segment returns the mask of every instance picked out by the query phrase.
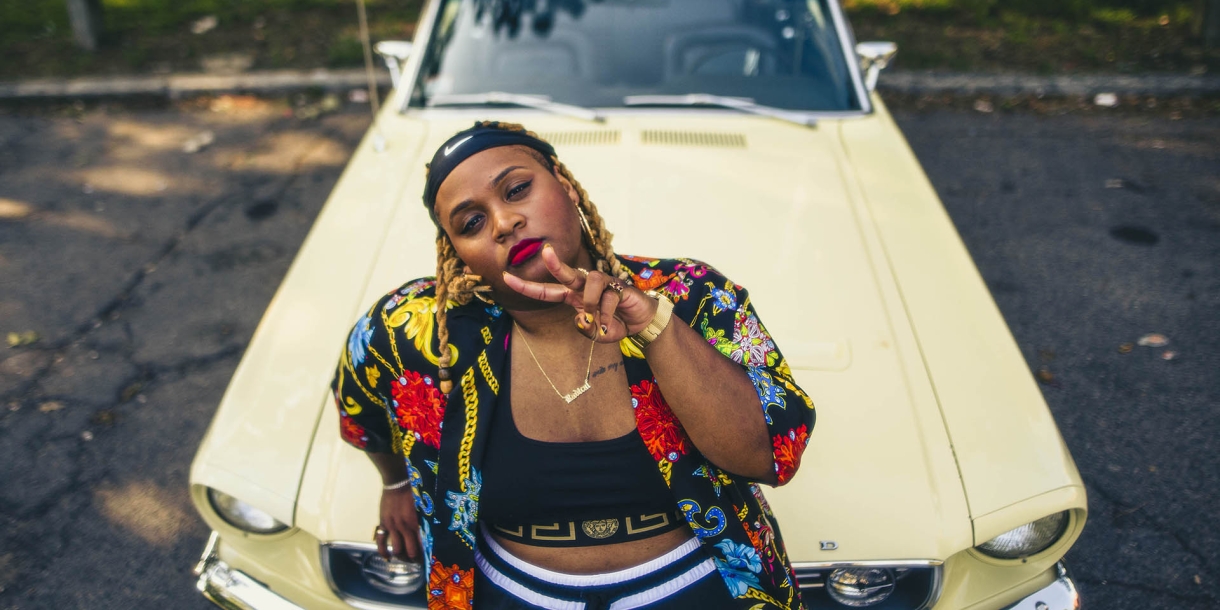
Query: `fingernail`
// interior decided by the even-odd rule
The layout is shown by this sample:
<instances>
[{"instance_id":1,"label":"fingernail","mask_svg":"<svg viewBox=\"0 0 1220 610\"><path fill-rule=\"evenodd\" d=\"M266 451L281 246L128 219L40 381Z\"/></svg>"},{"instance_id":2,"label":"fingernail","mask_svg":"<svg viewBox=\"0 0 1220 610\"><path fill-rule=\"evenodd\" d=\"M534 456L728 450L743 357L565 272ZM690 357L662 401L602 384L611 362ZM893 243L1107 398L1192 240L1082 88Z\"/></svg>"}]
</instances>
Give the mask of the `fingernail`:
<instances>
[{"instance_id":1,"label":"fingernail","mask_svg":"<svg viewBox=\"0 0 1220 610\"><path fill-rule=\"evenodd\" d=\"M582 330L586 329L586 324L583 319L579 318L578 318L576 322L576 325Z\"/></svg>"},{"instance_id":2,"label":"fingernail","mask_svg":"<svg viewBox=\"0 0 1220 610\"><path fill-rule=\"evenodd\" d=\"M584 315L584 319L586 324L592 324L594 320L592 315L585 313Z\"/></svg>"},{"instance_id":3,"label":"fingernail","mask_svg":"<svg viewBox=\"0 0 1220 610\"><path fill-rule=\"evenodd\" d=\"M606 325L601 325L600 330L602 335L604 336L608 333L608 329Z\"/></svg>"}]
</instances>

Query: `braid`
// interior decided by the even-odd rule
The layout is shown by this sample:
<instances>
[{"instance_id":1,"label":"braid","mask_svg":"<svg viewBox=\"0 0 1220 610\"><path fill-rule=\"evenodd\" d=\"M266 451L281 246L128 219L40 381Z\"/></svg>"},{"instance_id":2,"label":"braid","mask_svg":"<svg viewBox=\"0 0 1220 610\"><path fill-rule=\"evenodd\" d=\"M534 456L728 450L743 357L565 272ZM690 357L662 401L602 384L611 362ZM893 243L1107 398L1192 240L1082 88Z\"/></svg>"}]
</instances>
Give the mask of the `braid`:
<instances>
[{"instance_id":1,"label":"braid","mask_svg":"<svg viewBox=\"0 0 1220 610\"><path fill-rule=\"evenodd\" d=\"M464 265L445 232L441 228L437 236L436 309L435 316L439 346L438 374L441 392L448 394L452 389L450 367L452 362L447 323L448 302L452 300L461 305L469 304L470 299L491 290L488 286L478 285L483 279L479 276L462 272ZM577 208L587 225L585 240L598 270L609 275L623 279L630 279L630 273L617 258L612 247L612 234L607 230L603 219L583 188L570 171L555 155L547 159L539 152L536 158L548 165L571 184L578 194ZM491 121L477 122L476 126L524 133L542 141L538 135L519 124ZM430 171L430 166L426 165L426 173Z\"/></svg>"},{"instance_id":2,"label":"braid","mask_svg":"<svg viewBox=\"0 0 1220 610\"><path fill-rule=\"evenodd\" d=\"M579 199L576 203L588 224L589 234L587 238L599 271L621 279L629 279L629 273L622 265L615 254L612 245L613 234L607 230L603 219L583 188L570 171L557 157L552 157L551 162L559 173L572 184L578 195Z\"/></svg>"}]
</instances>

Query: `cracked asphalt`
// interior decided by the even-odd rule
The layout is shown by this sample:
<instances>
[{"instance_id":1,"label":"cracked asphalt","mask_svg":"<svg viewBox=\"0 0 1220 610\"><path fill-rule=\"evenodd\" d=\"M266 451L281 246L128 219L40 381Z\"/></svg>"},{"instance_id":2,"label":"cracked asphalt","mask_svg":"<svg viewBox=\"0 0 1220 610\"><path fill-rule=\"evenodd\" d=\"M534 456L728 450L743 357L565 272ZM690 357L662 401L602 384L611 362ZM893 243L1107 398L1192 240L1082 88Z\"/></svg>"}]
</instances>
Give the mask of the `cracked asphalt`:
<instances>
[{"instance_id":1,"label":"cracked asphalt","mask_svg":"<svg viewBox=\"0 0 1220 610\"><path fill-rule=\"evenodd\" d=\"M299 119L283 104L238 98L163 108L95 108L0 112L0 334L37 332L37 342L0 350L0 608L208 608L194 589L190 570L208 534L186 497L188 465L243 349L304 236L368 123L367 109L349 106L315 119ZM1186 119L1098 114L1060 116L936 110L897 112L897 118L957 225L1038 379L1089 488L1091 515L1084 536L1068 556L1089 608L1215 608L1220 598L1220 531L1214 517L1220 501L1217 403L1220 350L1220 118ZM214 141L195 155L182 152L183 143L211 131ZM1168 337L1161 348L1126 345L1153 331Z\"/></svg>"}]
</instances>

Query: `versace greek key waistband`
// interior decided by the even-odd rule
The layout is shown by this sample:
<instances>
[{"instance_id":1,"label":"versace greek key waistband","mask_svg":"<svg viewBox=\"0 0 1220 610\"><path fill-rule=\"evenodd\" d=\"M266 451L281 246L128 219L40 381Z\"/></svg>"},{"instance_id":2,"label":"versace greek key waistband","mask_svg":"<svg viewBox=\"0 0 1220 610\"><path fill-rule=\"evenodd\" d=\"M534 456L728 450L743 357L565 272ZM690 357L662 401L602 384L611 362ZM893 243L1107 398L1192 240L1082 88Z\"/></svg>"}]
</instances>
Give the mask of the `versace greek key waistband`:
<instances>
[{"instance_id":1,"label":"versace greek key waistband","mask_svg":"<svg viewBox=\"0 0 1220 610\"><path fill-rule=\"evenodd\" d=\"M506 539L533 546L570 547L604 545L649 538L676 529L686 523L679 513L657 513L655 514L575 521L563 521L546 523L516 524L490 523L492 532Z\"/></svg>"}]
</instances>

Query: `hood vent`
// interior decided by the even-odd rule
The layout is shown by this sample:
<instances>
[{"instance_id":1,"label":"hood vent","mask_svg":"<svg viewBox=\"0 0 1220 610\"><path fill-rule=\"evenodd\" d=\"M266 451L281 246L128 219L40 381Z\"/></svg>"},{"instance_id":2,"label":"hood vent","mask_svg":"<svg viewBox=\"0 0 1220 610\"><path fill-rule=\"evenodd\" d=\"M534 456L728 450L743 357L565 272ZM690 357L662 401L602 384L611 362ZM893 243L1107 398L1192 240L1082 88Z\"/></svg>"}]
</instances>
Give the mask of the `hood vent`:
<instances>
[{"instance_id":1,"label":"hood vent","mask_svg":"<svg viewBox=\"0 0 1220 610\"><path fill-rule=\"evenodd\" d=\"M737 148L747 148L746 138L743 134L683 131L646 130L641 133L641 142L646 145L687 146Z\"/></svg>"},{"instance_id":2,"label":"hood vent","mask_svg":"<svg viewBox=\"0 0 1220 610\"><path fill-rule=\"evenodd\" d=\"M538 133L540 137L554 146L599 145L617 145L620 141L622 133L618 130L596 130L594 131L578 131L550 132Z\"/></svg>"}]
</instances>

